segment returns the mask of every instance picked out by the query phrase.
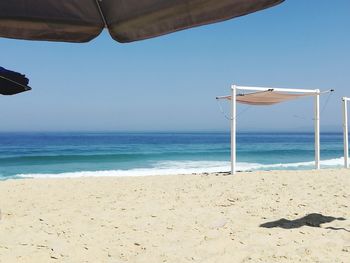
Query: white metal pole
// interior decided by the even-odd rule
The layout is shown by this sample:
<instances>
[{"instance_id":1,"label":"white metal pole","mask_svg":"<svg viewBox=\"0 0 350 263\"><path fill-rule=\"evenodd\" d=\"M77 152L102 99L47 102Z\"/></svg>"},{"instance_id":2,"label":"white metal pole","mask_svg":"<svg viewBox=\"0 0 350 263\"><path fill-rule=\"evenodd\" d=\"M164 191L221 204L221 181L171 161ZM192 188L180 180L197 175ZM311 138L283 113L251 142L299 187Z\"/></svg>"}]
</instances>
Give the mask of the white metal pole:
<instances>
[{"instance_id":1,"label":"white metal pole","mask_svg":"<svg viewBox=\"0 0 350 263\"><path fill-rule=\"evenodd\" d=\"M293 89L283 88L265 87L256 87L240 86L236 86L237 91L238 90L242 90L259 91L266 91L270 90L277 91L285 92L298 93L317 93L317 90L319 93L319 90L311 89Z\"/></svg>"},{"instance_id":2,"label":"white metal pole","mask_svg":"<svg viewBox=\"0 0 350 263\"><path fill-rule=\"evenodd\" d=\"M231 173L233 176L236 172L236 87L237 86L233 85L231 87Z\"/></svg>"},{"instance_id":3,"label":"white metal pole","mask_svg":"<svg viewBox=\"0 0 350 263\"><path fill-rule=\"evenodd\" d=\"M315 90L317 91L317 94L315 96L315 167L317 170L320 169L320 97L319 90Z\"/></svg>"},{"instance_id":4,"label":"white metal pole","mask_svg":"<svg viewBox=\"0 0 350 263\"><path fill-rule=\"evenodd\" d=\"M348 143L348 121L347 104L347 99L345 98L343 98L343 123L344 141L344 164L345 168L348 168L349 166L348 160L349 156Z\"/></svg>"}]
</instances>

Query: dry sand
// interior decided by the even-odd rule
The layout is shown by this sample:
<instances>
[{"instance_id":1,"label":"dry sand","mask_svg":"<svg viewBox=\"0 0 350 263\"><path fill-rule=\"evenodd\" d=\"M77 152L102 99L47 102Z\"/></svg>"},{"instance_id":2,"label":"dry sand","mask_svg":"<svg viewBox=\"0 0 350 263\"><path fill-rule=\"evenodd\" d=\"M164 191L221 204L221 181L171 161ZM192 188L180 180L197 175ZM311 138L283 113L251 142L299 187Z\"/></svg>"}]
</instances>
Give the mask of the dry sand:
<instances>
[{"instance_id":1,"label":"dry sand","mask_svg":"<svg viewBox=\"0 0 350 263\"><path fill-rule=\"evenodd\" d=\"M350 171L342 170L324 170L319 172L314 171L266 172L242 173L235 176L213 175L159 176L150 177L118 178L40 179L11 180L0 182L0 207L2 214L0 222L0 262L33 262L38 263L45 262L146 262L150 263L165 262L177 263L192 262L350 262Z\"/></svg>"}]
</instances>

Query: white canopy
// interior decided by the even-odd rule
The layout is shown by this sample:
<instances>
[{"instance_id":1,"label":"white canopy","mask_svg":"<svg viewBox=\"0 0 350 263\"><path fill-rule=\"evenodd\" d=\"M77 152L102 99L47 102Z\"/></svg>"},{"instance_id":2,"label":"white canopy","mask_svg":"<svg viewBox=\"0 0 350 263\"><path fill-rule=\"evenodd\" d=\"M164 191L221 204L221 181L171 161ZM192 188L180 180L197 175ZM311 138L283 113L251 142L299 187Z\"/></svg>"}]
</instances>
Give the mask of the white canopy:
<instances>
[{"instance_id":1,"label":"white canopy","mask_svg":"<svg viewBox=\"0 0 350 263\"><path fill-rule=\"evenodd\" d=\"M237 94L236 97L236 101L239 103L251 105L271 105L284 102L287 101L297 99L303 97L316 95L316 91L315 93L289 93L276 91L272 89L269 89L269 90L250 93L244 94ZM224 97L220 97L230 100L232 99L231 96L226 96Z\"/></svg>"}]
</instances>

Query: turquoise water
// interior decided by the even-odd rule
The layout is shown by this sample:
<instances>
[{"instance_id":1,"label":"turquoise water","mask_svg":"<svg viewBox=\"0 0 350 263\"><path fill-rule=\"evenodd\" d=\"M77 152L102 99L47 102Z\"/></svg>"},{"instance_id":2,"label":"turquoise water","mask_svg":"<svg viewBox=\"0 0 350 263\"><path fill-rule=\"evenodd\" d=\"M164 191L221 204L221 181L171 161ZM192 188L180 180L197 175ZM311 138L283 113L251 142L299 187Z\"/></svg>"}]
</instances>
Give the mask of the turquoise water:
<instances>
[{"instance_id":1,"label":"turquoise water","mask_svg":"<svg viewBox=\"0 0 350 263\"><path fill-rule=\"evenodd\" d=\"M221 172L229 170L230 146L230 140L229 133L220 132L210 133L199 132L195 133L86 133L0 133L0 178L25 177L65 177L88 176L121 176L207 172ZM301 169L312 169L314 157L313 133L238 133L237 140L238 170ZM321 137L321 155L323 167L340 167L342 163L343 150L342 133L323 133Z\"/></svg>"}]
</instances>

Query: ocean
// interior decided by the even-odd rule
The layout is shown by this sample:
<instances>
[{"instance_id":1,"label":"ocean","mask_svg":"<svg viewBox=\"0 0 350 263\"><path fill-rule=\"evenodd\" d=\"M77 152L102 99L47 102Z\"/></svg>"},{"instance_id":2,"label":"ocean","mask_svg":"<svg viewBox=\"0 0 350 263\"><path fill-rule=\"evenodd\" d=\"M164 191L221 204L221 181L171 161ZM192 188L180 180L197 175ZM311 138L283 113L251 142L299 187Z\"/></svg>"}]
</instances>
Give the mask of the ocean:
<instances>
[{"instance_id":1,"label":"ocean","mask_svg":"<svg viewBox=\"0 0 350 263\"><path fill-rule=\"evenodd\" d=\"M0 179L17 178L102 176L129 176L166 175L183 173L187 174L203 172L227 172L230 168L230 134L225 132L146 132L142 133L100 132L63 132L57 133L51 132L49 133L0 133ZM237 133L237 152L238 170L247 171L284 169L282 170L301 169L312 169L314 157L314 138L313 133ZM341 133L322 133L321 138L321 166L327 168L343 166L343 142Z\"/></svg>"}]
</instances>

